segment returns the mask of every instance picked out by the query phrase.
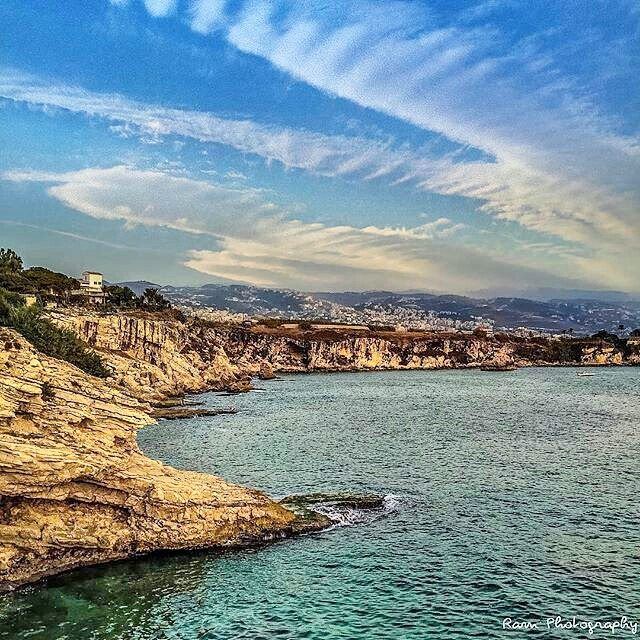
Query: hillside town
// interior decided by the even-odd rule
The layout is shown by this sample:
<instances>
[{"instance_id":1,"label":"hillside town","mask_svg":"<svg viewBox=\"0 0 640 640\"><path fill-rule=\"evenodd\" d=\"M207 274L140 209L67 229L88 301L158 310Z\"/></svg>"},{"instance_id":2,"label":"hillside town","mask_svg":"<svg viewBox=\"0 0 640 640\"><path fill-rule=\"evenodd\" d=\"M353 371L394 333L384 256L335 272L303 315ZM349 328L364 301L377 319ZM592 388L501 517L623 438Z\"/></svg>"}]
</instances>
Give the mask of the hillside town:
<instances>
[{"instance_id":1,"label":"hillside town","mask_svg":"<svg viewBox=\"0 0 640 640\"><path fill-rule=\"evenodd\" d=\"M501 330L522 338L549 336L565 337L590 335L598 331L614 331L620 335L630 335L640 323L640 305L613 305L592 301L544 303L520 299L477 300L458 296L443 296L381 292L308 294L289 290L268 289L244 285L206 285L202 287L176 287L155 285L147 281L110 284L99 270L86 269L76 278L39 266L23 268L22 258L12 249L0 249L0 289L20 296L26 306L37 305L45 309L74 305L111 309L137 309L161 311L173 308L182 313L222 324L267 325L292 330L301 326L323 329L358 331L381 330L402 333L416 331L472 333L479 330L489 335Z\"/></svg>"}]
</instances>

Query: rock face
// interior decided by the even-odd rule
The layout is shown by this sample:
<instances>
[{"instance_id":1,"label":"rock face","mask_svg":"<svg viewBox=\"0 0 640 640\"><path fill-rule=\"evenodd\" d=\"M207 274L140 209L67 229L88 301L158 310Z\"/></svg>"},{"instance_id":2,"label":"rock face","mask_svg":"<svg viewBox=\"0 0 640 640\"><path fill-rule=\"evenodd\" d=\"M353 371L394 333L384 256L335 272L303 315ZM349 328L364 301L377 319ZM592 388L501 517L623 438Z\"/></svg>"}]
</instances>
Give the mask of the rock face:
<instances>
[{"instance_id":1,"label":"rock face","mask_svg":"<svg viewBox=\"0 0 640 640\"><path fill-rule=\"evenodd\" d=\"M107 383L87 375L68 364L39 354L26 341L10 330L0 328L0 589L6 589L70 568L122 558L159 549L171 549L243 545L290 534L301 527L294 514L259 492L233 485L213 476L173 469L143 456L136 445L135 430L151 423L145 405ZM316 528L327 522L304 523L303 527Z\"/></svg>"},{"instance_id":2,"label":"rock face","mask_svg":"<svg viewBox=\"0 0 640 640\"><path fill-rule=\"evenodd\" d=\"M349 335L339 331L303 332L293 335L286 332L234 329L218 332L210 337L223 346L229 360L242 371L257 375L266 364L275 372L295 372L386 369L395 370L458 368L506 368L514 366L576 366L637 364L640 360L640 344L623 349L600 339L569 339L521 338L505 335L489 336L437 333L395 334L388 332Z\"/></svg>"},{"instance_id":3,"label":"rock face","mask_svg":"<svg viewBox=\"0 0 640 640\"><path fill-rule=\"evenodd\" d=\"M210 389L227 389L247 383L239 369L230 362L221 344L211 338L211 331L204 325L195 324L187 325L175 319L159 319L143 315L103 314L87 312L53 314L52 319L62 326L72 329L85 342L100 352L114 372L113 383L146 400L161 399L167 396Z\"/></svg>"},{"instance_id":4,"label":"rock face","mask_svg":"<svg viewBox=\"0 0 640 640\"><path fill-rule=\"evenodd\" d=\"M272 377L278 372L481 367L506 370L512 366L640 364L640 340L614 344L601 340L520 339L507 336L440 334L346 333L342 331L290 331L218 326L200 321L155 317L143 314L102 314L85 311L57 313L53 320L72 329L101 355L114 374L106 381L96 379L63 362L39 354L15 332L0 328L0 589L5 589L74 567L122 558L155 550L243 545L328 525L326 517L305 512L303 518L258 492L233 485L219 478L193 472L178 471L142 456L135 441L136 429L152 423L150 402L159 404L169 396L212 389L247 390L251 376Z\"/></svg>"},{"instance_id":5,"label":"rock face","mask_svg":"<svg viewBox=\"0 0 640 640\"><path fill-rule=\"evenodd\" d=\"M386 369L484 368L505 369L515 366L639 364L640 360L640 344L630 344L626 350L602 340L555 339L432 333L396 334L388 332L352 333L337 331L292 331L236 327L222 327L195 320L186 321L121 314L102 314L86 311L56 315L56 321L72 329L90 345L98 350L114 371L113 383L145 400L208 389L247 390L251 376L268 378L279 372L297 372Z\"/></svg>"}]
</instances>

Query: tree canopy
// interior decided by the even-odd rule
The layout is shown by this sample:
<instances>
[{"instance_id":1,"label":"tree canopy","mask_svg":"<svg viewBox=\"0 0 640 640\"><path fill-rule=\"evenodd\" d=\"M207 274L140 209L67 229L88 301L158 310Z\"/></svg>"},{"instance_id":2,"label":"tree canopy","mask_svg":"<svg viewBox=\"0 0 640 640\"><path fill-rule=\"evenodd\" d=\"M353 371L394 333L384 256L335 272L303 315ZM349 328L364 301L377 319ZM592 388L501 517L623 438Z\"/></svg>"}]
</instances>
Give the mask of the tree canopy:
<instances>
[{"instance_id":1,"label":"tree canopy","mask_svg":"<svg viewBox=\"0 0 640 640\"><path fill-rule=\"evenodd\" d=\"M55 272L43 267L32 267L22 272L23 276L33 283L34 288L40 292L45 292L52 291L59 294L79 288L79 283L77 280L59 272Z\"/></svg>"},{"instance_id":2,"label":"tree canopy","mask_svg":"<svg viewBox=\"0 0 640 640\"><path fill-rule=\"evenodd\" d=\"M143 293L140 300L141 302L141 307L146 309L160 311L169 309L171 306L170 302L155 288L147 288Z\"/></svg>"},{"instance_id":3,"label":"tree canopy","mask_svg":"<svg viewBox=\"0 0 640 640\"><path fill-rule=\"evenodd\" d=\"M138 297L135 294L129 287L117 285L112 285L105 288L105 291L107 295L107 302L120 308L131 308L136 307L139 301Z\"/></svg>"},{"instance_id":4,"label":"tree canopy","mask_svg":"<svg viewBox=\"0 0 640 640\"><path fill-rule=\"evenodd\" d=\"M13 249L7 248L0 248L0 271L11 273L18 273L22 271L23 265L23 260Z\"/></svg>"}]
</instances>

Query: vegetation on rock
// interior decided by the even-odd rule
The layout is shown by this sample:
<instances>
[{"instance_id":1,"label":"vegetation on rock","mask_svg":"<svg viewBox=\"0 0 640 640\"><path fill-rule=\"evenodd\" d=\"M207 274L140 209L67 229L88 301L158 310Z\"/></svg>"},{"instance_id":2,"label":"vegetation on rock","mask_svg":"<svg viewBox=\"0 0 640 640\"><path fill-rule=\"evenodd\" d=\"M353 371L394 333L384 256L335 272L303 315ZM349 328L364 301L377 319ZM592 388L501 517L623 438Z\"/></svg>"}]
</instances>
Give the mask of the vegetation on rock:
<instances>
[{"instance_id":1,"label":"vegetation on rock","mask_svg":"<svg viewBox=\"0 0 640 640\"><path fill-rule=\"evenodd\" d=\"M168 310L171 306L170 302L160 293L158 289L152 288L147 288L142 295L140 299L140 307L147 310L161 311Z\"/></svg>"},{"instance_id":2,"label":"vegetation on rock","mask_svg":"<svg viewBox=\"0 0 640 640\"><path fill-rule=\"evenodd\" d=\"M110 376L110 371L104 365L101 358L89 349L71 330L60 328L42 316L42 308L36 305L25 306L21 296L12 292L0 289L0 325L15 329L33 345L41 353L69 362L88 374L104 378Z\"/></svg>"},{"instance_id":3,"label":"vegetation on rock","mask_svg":"<svg viewBox=\"0 0 640 640\"><path fill-rule=\"evenodd\" d=\"M13 249L0 248L0 287L8 291L24 293L39 294L43 296L62 296L79 287L78 281L64 274L42 267L33 267L23 270L23 260Z\"/></svg>"}]
</instances>

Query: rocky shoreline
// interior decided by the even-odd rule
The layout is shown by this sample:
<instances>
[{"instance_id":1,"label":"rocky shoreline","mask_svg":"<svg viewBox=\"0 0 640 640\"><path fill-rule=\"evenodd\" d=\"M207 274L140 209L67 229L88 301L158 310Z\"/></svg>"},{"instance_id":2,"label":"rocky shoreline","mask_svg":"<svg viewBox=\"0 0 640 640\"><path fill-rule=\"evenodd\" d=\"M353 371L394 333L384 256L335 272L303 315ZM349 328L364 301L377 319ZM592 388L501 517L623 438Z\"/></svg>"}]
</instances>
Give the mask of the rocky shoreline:
<instances>
[{"instance_id":1,"label":"rocky shoreline","mask_svg":"<svg viewBox=\"0 0 640 640\"><path fill-rule=\"evenodd\" d=\"M64 362L40 354L25 340L9 329L0 329L0 548L0 591L7 590L74 568L122 559L162 550L213 548L224 549L254 545L326 528L333 523L327 516L308 508L303 515L253 489L238 486L211 475L174 469L144 456L137 447L136 430L153 423L150 405L117 388L112 381L95 378Z\"/></svg>"},{"instance_id":2,"label":"rocky shoreline","mask_svg":"<svg viewBox=\"0 0 640 640\"><path fill-rule=\"evenodd\" d=\"M58 324L71 329L100 354L112 374L107 380L95 378L62 361L42 355L14 331L0 328L0 590L13 588L68 569L164 550L235 547L257 544L331 526L331 519L313 508L319 496L299 497L277 502L258 491L231 484L215 476L177 470L145 457L137 447L135 432L160 417L182 417L212 412L181 400L184 394L211 390L241 392L251 389L251 377L269 379L282 372L379 370L386 369L481 368L507 370L517 366L545 365L600 366L640 363L640 345L622 348L601 340L559 341L433 334L399 335L379 333L365 336L338 332L293 333L219 326L196 321L137 314L70 311L53 316ZM333 497L332 508L379 505L380 497Z\"/></svg>"},{"instance_id":3,"label":"rocky shoreline","mask_svg":"<svg viewBox=\"0 0 640 640\"><path fill-rule=\"evenodd\" d=\"M640 340L636 339L622 347L605 340L589 338L579 339L521 338L506 334L492 336L468 334L415 332L411 333L371 332L365 334L338 330L306 331L218 325L195 319L159 318L150 314L118 313L104 314L88 311L56 313L53 318L59 325L69 328L100 353L113 372L112 380L115 385L146 401L160 401L167 397L210 390L241 392L251 389L251 378L269 379L281 373L336 371L399 370L454 368L479 368L503 369L531 366L596 366L640 364Z\"/></svg>"}]
</instances>

